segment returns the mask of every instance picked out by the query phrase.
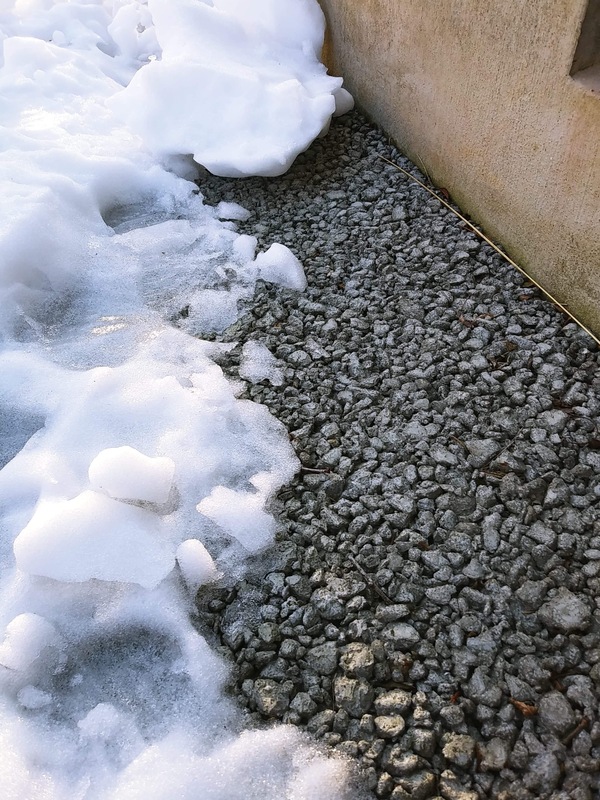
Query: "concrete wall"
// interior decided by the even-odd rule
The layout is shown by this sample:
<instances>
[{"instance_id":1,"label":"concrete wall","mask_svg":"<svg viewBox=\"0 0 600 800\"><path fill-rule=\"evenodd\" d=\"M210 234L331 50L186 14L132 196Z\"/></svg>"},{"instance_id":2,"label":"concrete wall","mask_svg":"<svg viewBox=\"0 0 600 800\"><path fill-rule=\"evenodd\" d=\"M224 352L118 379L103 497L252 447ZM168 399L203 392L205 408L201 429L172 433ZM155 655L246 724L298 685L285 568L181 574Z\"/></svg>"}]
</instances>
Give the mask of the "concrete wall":
<instances>
[{"instance_id":1,"label":"concrete wall","mask_svg":"<svg viewBox=\"0 0 600 800\"><path fill-rule=\"evenodd\" d=\"M592 65L587 84L570 76L588 0L343 0L320 0L328 22L327 56L332 73L343 75L359 106L385 129L415 163L423 163L435 184L445 187L460 206L484 227L485 231L567 308L598 334L600 328L600 72ZM600 0L591 0L591 11L600 15Z\"/></svg>"}]
</instances>

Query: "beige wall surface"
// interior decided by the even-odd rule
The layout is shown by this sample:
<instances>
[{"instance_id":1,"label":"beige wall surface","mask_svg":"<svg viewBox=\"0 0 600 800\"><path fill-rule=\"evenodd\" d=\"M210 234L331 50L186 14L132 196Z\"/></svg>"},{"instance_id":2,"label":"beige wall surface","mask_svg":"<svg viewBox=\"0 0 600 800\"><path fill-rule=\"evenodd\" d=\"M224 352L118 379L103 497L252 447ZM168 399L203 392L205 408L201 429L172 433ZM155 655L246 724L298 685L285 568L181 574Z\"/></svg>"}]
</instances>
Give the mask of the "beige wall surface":
<instances>
[{"instance_id":1,"label":"beige wall surface","mask_svg":"<svg viewBox=\"0 0 600 800\"><path fill-rule=\"evenodd\" d=\"M459 204L543 286L598 335L600 331L600 79L585 86L569 76L588 0L379 0L320 0L328 22L329 66L343 78L360 106L393 137L402 150L418 164L423 163L435 184L445 187Z\"/></svg>"}]
</instances>

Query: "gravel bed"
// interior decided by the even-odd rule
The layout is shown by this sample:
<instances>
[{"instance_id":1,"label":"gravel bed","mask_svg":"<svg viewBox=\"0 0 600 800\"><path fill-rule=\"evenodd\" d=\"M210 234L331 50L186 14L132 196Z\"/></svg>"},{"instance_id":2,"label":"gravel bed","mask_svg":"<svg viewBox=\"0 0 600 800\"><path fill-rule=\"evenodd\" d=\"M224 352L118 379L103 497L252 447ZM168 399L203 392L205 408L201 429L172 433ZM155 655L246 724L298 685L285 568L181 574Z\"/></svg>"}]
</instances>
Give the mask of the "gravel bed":
<instances>
[{"instance_id":1,"label":"gravel bed","mask_svg":"<svg viewBox=\"0 0 600 800\"><path fill-rule=\"evenodd\" d=\"M242 343L255 339L277 357L284 384L248 383L245 396L266 405L286 426L304 469L279 496L280 540L275 551L256 563L243 583L200 594L197 607L235 662L235 689L253 717L299 724L327 744L357 760L372 796L401 800L498 798L504 800L589 800L600 792L600 514L599 354L594 342L435 200L378 157L378 153L418 172L357 112L342 118L280 179L229 180L208 177L201 182L207 202L236 201L253 213L241 227L267 245L276 240L289 246L304 264L309 285L304 294L263 284L243 319L219 338L239 343L223 361L224 370L236 375Z\"/></svg>"}]
</instances>

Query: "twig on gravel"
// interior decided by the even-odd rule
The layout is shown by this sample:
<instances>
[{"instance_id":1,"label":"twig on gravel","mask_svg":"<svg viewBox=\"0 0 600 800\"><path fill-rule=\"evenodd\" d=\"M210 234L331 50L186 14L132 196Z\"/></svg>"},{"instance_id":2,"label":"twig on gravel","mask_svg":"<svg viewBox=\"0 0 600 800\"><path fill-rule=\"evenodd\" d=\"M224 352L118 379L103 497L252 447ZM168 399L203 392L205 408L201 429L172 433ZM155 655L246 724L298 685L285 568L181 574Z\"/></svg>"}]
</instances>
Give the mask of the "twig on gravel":
<instances>
[{"instance_id":1,"label":"twig on gravel","mask_svg":"<svg viewBox=\"0 0 600 800\"><path fill-rule=\"evenodd\" d=\"M315 474L331 474L331 469L319 469L306 467L302 465L300 468L300 472Z\"/></svg>"},{"instance_id":2,"label":"twig on gravel","mask_svg":"<svg viewBox=\"0 0 600 800\"><path fill-rule=\"evenodd\" d=\"M350 555L349 559L367 582L370 587L383 601L390 605L394 604L393 600L380 588L358 563L354 557Z\"/></svg>"},{"instance_id":3,"label":"twig on gravel","mask_svg":"<svg viewBox=\"0 0 600 800\"><path fill-rule=\"evenodd\" d=\"M523 716L527 718L535 715L538 713L538 709L535 705L518 700L512 697L509 697L509 701Z\"/></svg>"},{"instance_id":4,"label":"twig on gravel","mask_svg":"<svg viewBox=\"0 0 600 800\"><path fill-rule=\"evenodd\" d=\"M394 167L418 184L441 203L473 231L478 236L489 245L508 263L523 275L535 286L558 308L569 317L595 341L600 346L600 338L598 338L562 304L551 294L545 289L480 230L437 193L401 166L393 161L378 153L377 157Z\"/></svg>"},{"instance_id":5,"label":"twig on gravel","mask_svg":"<svg viewBox=\"0 0 600 800\"><path fill-rule=\"evenodd\" d=\"M485 471L485 468L493 461L497 459L511 447L521 434L523 432L523 428L521 428L514 437L505 444L500 451L492 456L478 468L482 471Z\"/></svg>"},{"instance_id":6,"label":"twig on gravel","mask_svg":"<svg viewBox=\"0 0 600 800\"><path fill-rule=\"evenodd\" d=\"M585 717L583 717L574 729L561 739L561 743L564 745L568 745L575 737L578 733L587 728L589 724L589 720Z\"/></svg>"}]
</instances>

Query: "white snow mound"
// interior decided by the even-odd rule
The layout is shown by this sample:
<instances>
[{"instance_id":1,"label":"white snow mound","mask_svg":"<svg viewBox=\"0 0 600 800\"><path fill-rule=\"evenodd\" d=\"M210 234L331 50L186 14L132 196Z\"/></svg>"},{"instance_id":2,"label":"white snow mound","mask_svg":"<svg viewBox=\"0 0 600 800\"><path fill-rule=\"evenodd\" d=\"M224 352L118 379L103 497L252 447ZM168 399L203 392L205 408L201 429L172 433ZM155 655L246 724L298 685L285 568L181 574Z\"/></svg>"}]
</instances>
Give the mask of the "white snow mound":
<instances>
[{"instance_id":1,"label":"white snow mound","mask_svg":"<svg viewBox=\"0 0 600 800\"><path fill-rule=\"evenodd\" d=\"M89 466L89 477L92 487L97 490L104 491L112 498L146 501L159 504L167 502L172 487L175 465L173 459L166 457L148 457L129 445L116 448L108 448L100 452Z\"/></svg>"},{"instance_id":2,"label":"white snow mound","mask_svg":"<svg viewBox=\"0 0 600 800\"><path fill-rule=\"evenodd\" d=\"M261 279L284 287L303 291L307 285L305 274L302 265L293 253L285 246L275 242L264 252L259 253L256 257L255 264L258 269L258 274Z\"/></svg>"},{"instance_id":3,"label":"white snow mound","mask_svg":"<svg viewBox=\"0 0 600 800\"><path fill-rule=\"evenodd\" d=\"M40 656L49 647L61 648L61 639L54 626L42 616L28 612L17 615L6 627L4 640L0 646L0 664L8 669L18 671L28 669Z\"/></svg>"},{"instance_id":4,"label":"white snow mound","mask_svg":"<svg viewBox=\"0 0 600 800\"><path fill-rule=\"evenodd\" d=\"M175 563L172 547L161 537L160 520L156 515L138 507L126 505L96 492L87 490L71 500L60 502L40 502L31 520L14 541L14 551L18 567L28 573L67 582L84 582L92 579L135 583L147 588L153 588L170 573Z\"/></svg>"},{"instance_id":5,"label":"white snow mound","mask_svg":"<svg viewBox=\"0 0 600 800\"><path fill-rule=\"evenodd\" d=\"M249 175L277 176L286 171L294 160L327 126L338 105L347 108L349 94L339 95L342 79L329 76L319 59L324 33L324 17L317 3L303 0L252 0L147 0L161 54L138 71L127 88L110 101L153 151L164 155L188 153L215 175L233 177Z\"/></svg>"},{"instance_id":6,"label":"white snow mound","mask_svg":"<svg viewBox=\"0 0 600 800\"><path fill-rule=\"evenodd\" d=\"M185 581L191 593L195 593L201 585L208 583L215 579L219 574L215 564L210 554L206 548L199 540L193 539L188 539L181 543L177 549L176 554L177 562L180 568Z\"/></svg>"}]
</instances>

